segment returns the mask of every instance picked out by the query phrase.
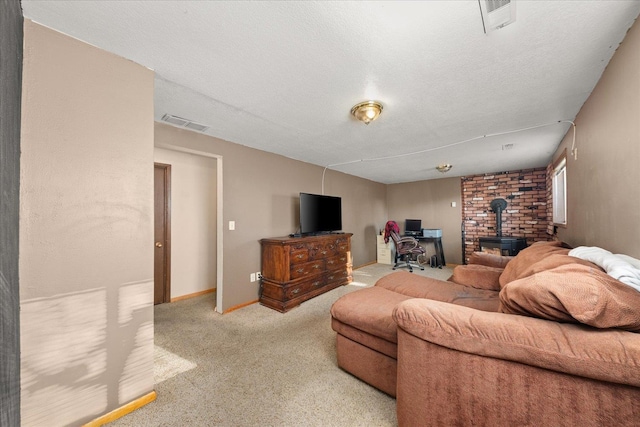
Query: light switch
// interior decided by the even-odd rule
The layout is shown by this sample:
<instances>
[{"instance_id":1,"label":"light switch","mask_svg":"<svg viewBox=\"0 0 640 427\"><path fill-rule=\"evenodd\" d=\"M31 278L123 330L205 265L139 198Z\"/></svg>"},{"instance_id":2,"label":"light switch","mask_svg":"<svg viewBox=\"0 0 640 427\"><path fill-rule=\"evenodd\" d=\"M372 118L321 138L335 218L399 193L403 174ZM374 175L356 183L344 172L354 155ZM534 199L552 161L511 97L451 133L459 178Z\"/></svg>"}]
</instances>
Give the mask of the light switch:
<instances>
[{"instance_id":1,"label":"light switch","mask_svg":"<svg viewBox=\"0 0 640 427\"><path fill-rule=\"evenodd\" d=\"M451 207L454 207L455 208L457 204L455 203L457 202L451 202Z\"/></svg>"},{"instance_id":2,"label":"light switch","mask_svg":"<svg viewBox=\"0 0 640 427\"><path fill-rule=\"evenodd\" d=\"M235 230L235 221L229 221L229 230Z\"/></svg>"}]
</instances>

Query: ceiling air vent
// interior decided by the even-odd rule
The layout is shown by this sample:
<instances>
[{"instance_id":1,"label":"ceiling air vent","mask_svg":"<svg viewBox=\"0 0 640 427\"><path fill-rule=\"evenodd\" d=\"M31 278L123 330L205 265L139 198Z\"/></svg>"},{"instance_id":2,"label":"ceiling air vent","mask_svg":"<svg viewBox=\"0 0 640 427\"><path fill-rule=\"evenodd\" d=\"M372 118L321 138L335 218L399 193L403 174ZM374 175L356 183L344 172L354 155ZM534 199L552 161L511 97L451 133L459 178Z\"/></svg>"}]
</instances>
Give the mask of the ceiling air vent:
<instances>
[{"instance_id":1,"label":"ceiling air vent","mask_svg":"<svg viewBox=\"0 0 640 427\"><path fill-rule=\"evenodd\" d=\"M166 114L160 119L163 121L179 127L181 127L201 132L205 131L210 127L205 125L194 122L187 119L182 118L168 114Z\"/></svg>"},{"instance_id":2,"label":"ceiling air vent","mask_svg":"<svg viewBox=\"0 0 640 427\"><path fill-rule=\"evenodd\" d=\"M485 34L501 28L515 21L515 0L478 0L479 2Z\"/></svg>"}]
</instances>

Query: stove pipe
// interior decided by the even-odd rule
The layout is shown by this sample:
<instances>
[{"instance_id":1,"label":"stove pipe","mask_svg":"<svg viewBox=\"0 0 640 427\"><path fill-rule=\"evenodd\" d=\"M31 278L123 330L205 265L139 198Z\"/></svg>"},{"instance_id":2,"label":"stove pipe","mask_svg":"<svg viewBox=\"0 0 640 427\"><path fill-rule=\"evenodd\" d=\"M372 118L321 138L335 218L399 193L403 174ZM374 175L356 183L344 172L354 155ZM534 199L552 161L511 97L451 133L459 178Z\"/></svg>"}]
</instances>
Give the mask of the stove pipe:
<instances>
[{"instance_id":1,"label":"stove pipe","mask_svg":"<svg viewBox=\"0 0 640 427\"><path fill-rule=\"evenodd\" d=\"M502 237L502 212L507 206L507 200L500 198L499 199L495 199L491 201L490 206L492 210L496 213L496 237Z\"/></svg>"}]
</instances>

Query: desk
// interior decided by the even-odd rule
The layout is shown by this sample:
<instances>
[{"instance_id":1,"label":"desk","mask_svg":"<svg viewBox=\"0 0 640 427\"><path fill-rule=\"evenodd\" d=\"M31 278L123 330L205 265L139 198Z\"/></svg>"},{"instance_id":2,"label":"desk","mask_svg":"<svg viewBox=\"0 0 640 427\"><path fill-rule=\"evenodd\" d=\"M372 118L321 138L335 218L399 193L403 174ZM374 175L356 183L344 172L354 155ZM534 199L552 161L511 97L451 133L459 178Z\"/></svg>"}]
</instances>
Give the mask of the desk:
<instances>
[{"instance_id":1,"label":"desk","mask_svg":"<svg viewBox=\"0 0 640 427\"><path fill-rule=\"evenodd\" d=\"M441 237L431 237L415 236L411 236L420 242L429 242L434 244L435 253L437 260L437 266L440 268L447 265L446 264Z\"/></svg>"}]
</instances>

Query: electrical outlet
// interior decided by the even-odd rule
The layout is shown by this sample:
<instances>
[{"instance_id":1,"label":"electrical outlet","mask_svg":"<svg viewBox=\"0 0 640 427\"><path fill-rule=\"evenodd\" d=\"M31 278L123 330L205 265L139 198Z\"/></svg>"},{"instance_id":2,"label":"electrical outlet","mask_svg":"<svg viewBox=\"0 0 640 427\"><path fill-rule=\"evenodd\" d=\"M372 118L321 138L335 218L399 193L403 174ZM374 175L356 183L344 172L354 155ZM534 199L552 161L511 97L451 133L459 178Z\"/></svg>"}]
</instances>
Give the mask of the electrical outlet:
<instances>
[{"instance_id":1,"label":"electrical outlet","mask_svg":"<svg viewBox=\"0 0 640 427\"><path fill-rule=\"evenodd\" d=\"M250 276L250 282L255 282L256 280L256 275L255 273L251 273Z\"/></svg>"},{"instance_id":2,"label":"electrical outlet","mask_svg":"<svg viewBox=\"0 0 640 427\"><path fill-rule=\"evenodd\" d=\"M262 275L260 271L259 271L257 272L256 273L256 279L258 280L262 279Z\"/></svg>"}]
</instances>

